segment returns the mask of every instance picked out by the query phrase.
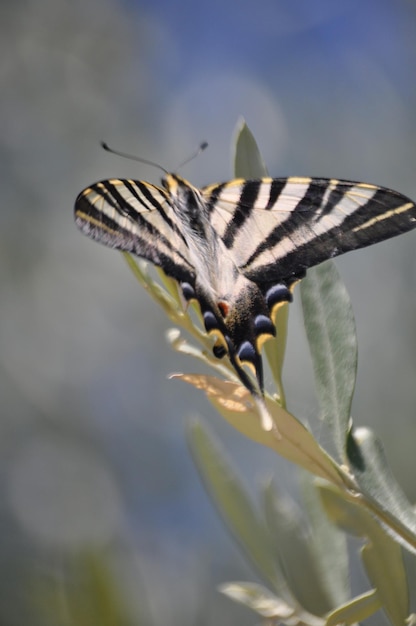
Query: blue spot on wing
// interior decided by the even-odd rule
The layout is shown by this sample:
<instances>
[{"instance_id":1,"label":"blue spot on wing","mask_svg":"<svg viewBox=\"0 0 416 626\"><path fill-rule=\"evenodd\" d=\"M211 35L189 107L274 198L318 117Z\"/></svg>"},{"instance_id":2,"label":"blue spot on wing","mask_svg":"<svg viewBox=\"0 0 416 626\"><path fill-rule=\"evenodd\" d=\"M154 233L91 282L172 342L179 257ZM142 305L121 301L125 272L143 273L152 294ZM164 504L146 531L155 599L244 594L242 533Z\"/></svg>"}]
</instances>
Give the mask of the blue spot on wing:
<instances>
[{"instance_id":1,"label":"blue spot on wing","mask_svg":"<svg viewBox=\"0 0 416 626\"><path fill-rule=\"evenodd\" d=\"M193 287L190 283L186 282L182 282L181 284L181 288L185 299L186 300L188 301L196 298L195 291Z\"/></svg>"},{"instance_id":2,"label":"blue spot on wing","mask_svg":"<svg viewBox=\"0 0 416 626\"><path fill-rule=\"evenodd\" d=\"M216 318L214 314L210 311L205 311L203 314L203 318L205 327L207 331L208 332L212 330L217 330L218 328L218 323Z\"/></svg>"},{"instance_id":3,"label":"blue spot on wing","mask_svg":"<svg viewBox=\"0 0 416 626\"><path fill-rule=\"evenodd\" d=\"M255 330L257 336L264 334L269 334L275 336L275 329L274 325L269 317L265 315L261 314L256 316L254 320L254 324Z\"/></svg>"},{"instance_id":4,"label":"blue spot on wing","mask_svg":"<svg viewBox=\"0 0 416 626\"><path fill-rule=\"evenodd\" d=\"M290 302L292 299L292 295L290 291L286 285L282 283L279 283L274 285L267 291L265 296L267 305L270 308L279 303L285 301Z\"/></svg>"},{"instance_id":5,"label":"blue spot on wing","mask_svg":"<svg viewBox=\"0 0 416 626\"><path fill-rule=\"evenodd\" d=\"M239 349L237 354L240 361L244 361L254 363L258 360L258 356L256 352L255 347L248 341L244 341L241 345Z\"/></svg>"}]
</instances>

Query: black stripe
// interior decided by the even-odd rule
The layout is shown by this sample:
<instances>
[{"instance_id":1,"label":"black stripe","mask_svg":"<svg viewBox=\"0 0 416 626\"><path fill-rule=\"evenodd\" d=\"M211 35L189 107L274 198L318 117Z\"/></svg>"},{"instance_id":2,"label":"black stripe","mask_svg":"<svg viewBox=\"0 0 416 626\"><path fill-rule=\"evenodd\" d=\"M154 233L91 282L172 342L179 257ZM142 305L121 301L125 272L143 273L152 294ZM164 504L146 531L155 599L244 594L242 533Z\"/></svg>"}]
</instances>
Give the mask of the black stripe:
<instances>
[{"instance_id":1,"label":"black stripe","mask_svg":"<svg viewBox=\"0 0 416 626\"><path fill-rule=\"evenodd\" d=\"M342 226L347 230L351 230L373 218L378 217L382 217L385 213L399 208L402 204L413 203L410 199L402 195L387 189L382 188L378 188L373 197L365 202L362 206L358 207L353 213L345 218ZM406 226L406 231L412 227L413 220L409 220L409 213L402 213L404 214L393 215L378 223L385 232L394 225L398 226L401 223ZM387 238L388 233L384 234Z\"/></svg>"},{"instance_id":2,"label":"black stripe","mask_svg":"<svg viewBox=\"0 0 416 626\"><path fill-rule=\"evenodd\" d=\"M214 209L219 196L224 188L225 187L227 186L227 183L222 183L217 185L212 189L212 190L208 200L207 199L206 205L207 215L209 216L210 214ZM204 190L201 191L204 192Z\"/></svg>"},{"instance_id":3,"label":"black stripe","mask_svg":"<svg viewBox=\"0 0 416 626\"><path fill-rule=\"evenodd\" d=\"M170 250L177 255L189 266L189 261L181 253L154 225L147 221L143 215L132 207L119 192L116 187L107 180L96 184L91 187L95 192L103 198L105 202L115 209L119 214L126 215L136 224L145 231L155 240L159 240ZM102 213L99 209L95 208L88 200L84 198L89 210L83 211L95 219L105 224L110 228L121 232L123 230L118 223ZM137 236L136 232L133 237Z\"/></svg>"},{"instance_id":4,"label":"black stripe","mask_svg":"<svg viewBox=\"0 0 416 626\"><path fill-rule=\"evenodd\" d=\"M257 199L261 185L261 181L248 181L244 183L237 206L231 219L228 224L225 232L222 238L225 245L228 249L232 247L236 236L251 213Z\"/></svg>"},{"instance_id":5,"label":"black stripe","mask_svg":"<svg viewBox=\"0 0 416 626\"><path fill-rule=\"evenodd\" d=\"M93 239L110 247L134 253L138 256L143 258L162 268L166 274L181 282L186 281L192 284L195 278L195 270L188 260L182 256L179 252L175 252L184 265L177 263L173 258L161 251L154 244L145 232L142 236L122 228L116 223L98 210L89 211L89 216L95 220L99 219L101 226L93 223L78 213L84 213L84 201L87 205L88 209L91 209L91 205L85 200L80 199L75 213L77 225L82 231Z\"/></svg>"},{"instance_id":6,"label":"black stripe","mask_svg":"<svg viewBox=\"0 0 416 626\"><path fill-rule=\"evenodd\" d=\"M103 227L107 228L113 231L121 231L120 226L113 220L99 210L88 200L86 195L82 194L77 198L75 206L75 215L77 220L79 220L80 224L88 224L90 229L95 229L99 230L99 226L91 222L93 220L103 225ZM116 209L118 207L112 202L108 202L109 205ZM95 190L98 194L99 190L92 186L91 188ZM100 195L105 198L107 203L107 197L100 193ZM91 221L87 219L91 217Z\"/></svg>"},{"instance_id":7,"label":"black stripe","mask_svg":"<svg viewBox=\"0 0 416 626\"><path fill-rule=\"evenodd\" d=\"M318 221L328 214L330 214L337 204L342 201L343 197L348 194L348 191L354 186L352 185L346 186L345 182L341 183L339 182L330 193L328 199L326 203L316 217L316 221ZM326 189L328 189L330 185L330 181L326 181Z\"/></svg>"},{"instance_id":8,"label":"black stripe","mask_svg":"<svg viewBox=\"0 0 416 626\"><path fill-rule=\"evenodd\" d=\"M133 222L140 223L143 218L139 211L132 206L120 192L117 185L115 185L108 180L104 180L92 187L98 194L102 195L105 200L109 203L109 197L116 202L110 203L120 214L128 216ZM150 211L149 207L138 196L138 200L143 207ZM102 192L102 188L106 190L107 194ZM126 186L126 181L123 180L122 183Z\"/></svg>"},{"instance_id":9,"label":"black stripe","mask_svg":"<svg viewBox=\"0 0 416 626\"><path fill-rule=\"evenodd\" d=\"M277 179L273 179L270 188L270 193L268 202L264 210L272 210L277 201L279 197L282 190L287 182L287 178L281 178Z\"/></svg>"},{"instance_id":10,"label":"black stripe","mask_svg":"<svg viewBox=\"0 0 416 626\"><path fill-rule=\"evenodd\" d=\"M149 211L155 209L159 211L162 207L160 203L156 199L150 191L147 184L140 181L132 181L125 179L120 179L119 182L123 184L131 193L137 200L141 205ZM159 193L164 194L166 202L169 202L169 198L166 193L162 190L157 189ZM143 198L140 196L135 188L139 189L142 195L148 201L147 205Z\"/></svg>"},{"instance_id":11,"label":"black stripe","mask_svg":"<svg viewBox=\"0 0 416 626\"><path fill-rule=\"evenodd\" d=\"M184 243L186 247L188 247L187 242L183 234L167 214L163 206L152 194L147 184L140 181L130 181L125 179L119 181L124 184L124 185L137 200L139 203L150 211L154 209L160 214L162 218ZM167 204L171 207L171 198L162 190L156 188L157 192L164 195ZM137 187L152 206L148 207L143 201L143 198L140 197L135 187Z\"/></svg>"},{"instance_id":12,"label":"black stripe","mask_svg":"<svg viewBox=\"0 0 416 626\"><path fill-rule=\"evenodd\" d=\"M127 186L142 205L143 203L143 199L139 197L137 193L134 189L134 186L137 186L140 191L147 200L151 206L148 210L152 210L152 206L156 210L164 212L161 204L154 196L149 188L149 185L140 181L132 181L133 185L129 180L123 180L122 182ZM163 196L167 204L170 204L170 196L163 190L156 188L156 191Z\"/></svg>"},{"instance_id":13,"label":"black stripe","mask_svg":"<svg viewBox=\"0 0 416 626\"><path fill-rule=\"evenodd\" d=\"M105 188L115 202L110 204L117 210L119 214L128 216L134 223L138 224L141 228L145 228L152 236L159 239L172 250L174 250L172 245L161 232L128 202L118 190L116 186L112 184L108 181L102 181L101 185ZM106 194L102 194L107 203L110 197ZM94 189L100 194L101 189L99 187ZM119 229L121 227L117 225Z\"/></svg>"},{"instance_id":14,"label":"black stripe","mask_svg":"<svg viewBox=\"0 0 416 626\"><path fill-rule=\"evenodd\" d=\"M375 196L352 214L346 217L342 224L336 226L298 247L276 262L267 263L252 270L247 270L246 277L257 282L265 282L276 279L277 273L279 278L289 277L329 259L349 251L372 245L416 228L416 207L409 198L382 188L377 190ZM406 203L411 203L412 207L402 213L378 221L365 229L354 232L354 229L375 217L382 217L384 213L398 208Z\"/></svg>"},{"instance_id":15,"label":"black stripe","mask_svg":"<svg viewBox=\"0 0 416 626\"><path fill-rule=\"evenodd\" d=\"M240 269L248 268L255 260L259 256L265 251L275 246L277 242L281 240L285 237L289 237L302 225L307 227L308 223L316 212L321 207L323 197L328 186L323 186L321 181L318 183L312 179L303 197L289 214L286 220L275 227L269 234L257 247L246 262Z\"/></svg>"}]
</instances>

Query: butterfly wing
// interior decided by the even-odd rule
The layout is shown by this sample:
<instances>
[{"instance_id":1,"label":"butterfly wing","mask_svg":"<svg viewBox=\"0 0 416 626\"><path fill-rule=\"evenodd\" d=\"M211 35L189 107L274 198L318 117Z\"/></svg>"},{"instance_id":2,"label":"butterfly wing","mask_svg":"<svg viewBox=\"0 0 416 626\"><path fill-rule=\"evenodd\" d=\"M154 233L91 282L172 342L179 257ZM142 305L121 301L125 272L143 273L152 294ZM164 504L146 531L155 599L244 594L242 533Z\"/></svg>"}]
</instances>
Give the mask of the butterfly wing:
<instances>
[{"instance_id":1,"label":"butterfly wing","mask_svg":"<svg viewBox=\"0 0 416 626\"><path fill-rule=\"evenodd\" d=\"M274 334L273 315L277 306L291 299L291 290L307 269L337 255L381 241L412 229L416 226L416 209L413 202L397 192L367 184L329 179L295 178L265 179L250 181L236 180L202 189L199 203L197 190L175 175L167 175L167 190L139 181L112 179L94 184L79 195L75 205L75 219L78 226L85 234L109 246L134 253L161 267L166 273L181 283L185 297L199 299L207 330L218 331L223 338L232 362L243 383L255 395L256 391L240 363L249 363L254 367L259 388L263 389L262 368L260 351L263 338ZM209 238L221 242L220 258L216 257L213 249L194 245L191 254L190 245L196 234L208 233L205 223L207 219L213 228ZM182 190L182 201L173 208L177 189ZM214 297L214 283L221 292ZM205 257L199 248L210 251Z\"/></svg>"},{"instance_id":2,"label":"butterfly wing","mask_svg":"<svg viewBox=\"0 0 416 626\"><path fill-rule=\"evenodd\" d=\"M212 203L212 223L232 254L240 271L254 282L269 283L301 275L309 268L337 255L373 244L400 234L416 227L416 205L408 198L392 190L368 184L328 179L293 178L265 179L257 181L236 180L220 185L205 188L203 192L208 203Z\"/></svg>"},{"instance_id":3,"label":"butterfly wing","mask_svg":"<svg viewBox=\"0 0 416 626\"><path fill-rule=\"evenodd\" d=\"M108 246L133 253L161 267L168 275L181 282L194 283L194 269L190 259L187 242L182 233L181 226L171 207L170 195L163 189L146 182L116 179L112 179L95 183L79 194L75 204L75 221L80 230L90 237Z\"/></svg>"},{"instance_id":4,"label":"butterfly wing","mask_svg":"<svg viewBox=\"0 0 416 626\"><path fill-rule=\"evenodd\" d=\"M228 349L230 359L243 384L250 390L257 401L263 422L270 425L264 403L246 372L242 369L234 349L233 338L229 339L227 344L228 333L216 303L211 297L209 286L198 280L189 246L192 236L189 229L194 207L183 206L181 212L178 205L175 212L172 207L175 200L174 190L180 188L194 197L194 188L185 181L175 176L167 176L167 190L141 181L114 179L101 181L92 185L80 193L75 203L75 220L77 225L84 234L108 246L133 253L159 266L170 276L177 280L181 286L186 299L198 299L207 331L215 331L223 337ZM205 275L204 264L210 264L202 254L197 264ZM213 351L219 356L219 343ZM201 205L201 214L205 208Z\"/></svg>"},{"instance_id":5,"label":"butterfly wing","mask_svg":"<svg viewBox=\"0 0 416 626\"><path fill-rule=\"evenodd\" d=\"M291 300L293 287L305 274L307 269L337 255L387 239L416 227L416 207L410 199L394 191L372 185L331 179L292 178L287 178L246 181L240 179L204 188L202 194L209 208L211 222L242 275L250 282L244 294L235 294L235 306L231 308L227 324L241 361L251 363L255 368L260 387L262 387L260 350L264 338L274 333L273 319L277 307Z\"/></svg>"}]
</instances>

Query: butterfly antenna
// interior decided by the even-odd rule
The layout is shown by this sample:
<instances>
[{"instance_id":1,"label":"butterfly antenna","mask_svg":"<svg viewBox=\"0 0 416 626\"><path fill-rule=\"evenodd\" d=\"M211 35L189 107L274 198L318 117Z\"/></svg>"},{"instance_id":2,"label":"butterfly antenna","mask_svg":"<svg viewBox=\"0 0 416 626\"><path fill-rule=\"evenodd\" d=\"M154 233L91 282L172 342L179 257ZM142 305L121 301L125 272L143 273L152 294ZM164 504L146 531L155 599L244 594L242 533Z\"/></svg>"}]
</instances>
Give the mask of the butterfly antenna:
<instances>
[{"instance_id":1,"label":"butterfly antenna","mask_svg":"<svg viewBox=\"0 0 416 626\"><path fill-rule=\"evenodd\" d=\"M115 150L109 147L107 143L103 141L100 142L102 148L106 151L115 155L149 165L159 169L168 175L168 171L159 164L149 160L126 153Z\"/></svg>"},{"instance_id":2,"label":"butterfly antenna","mask_svg":"<svg viewBox=\"0 0 416 626\"><path fill-rule=\"evenodd\" d=\"M202 152L208 147L208 142L204 141L205 142L202 142L194 153L179 165L177 169L180 169L194 159Z\"/></svg>"}]
</instances>

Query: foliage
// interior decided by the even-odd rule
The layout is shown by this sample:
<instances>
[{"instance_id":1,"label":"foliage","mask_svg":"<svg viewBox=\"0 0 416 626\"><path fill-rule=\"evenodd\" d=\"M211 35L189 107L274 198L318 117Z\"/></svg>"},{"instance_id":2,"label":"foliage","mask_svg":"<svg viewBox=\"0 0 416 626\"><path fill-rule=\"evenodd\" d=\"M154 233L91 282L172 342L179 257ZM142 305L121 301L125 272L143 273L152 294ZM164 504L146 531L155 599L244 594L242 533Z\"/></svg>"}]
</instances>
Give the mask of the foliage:
<instances>
[{"instance_id":1,"label":"foliage","mask_svg":"<svg viewBox=\"0 0 416 626\"><path fill-rule=\"evenodd\" d=\"M217 360L212 354L212 341L202 329L198 308L192 304L186 309L176 283L159 271L160 282L153 280L144 264L125 254L126 259L141 284L162 307L175 326L185 330L198 344L189 343L178 328L168 332L168 339L174 349L203 361L222 377L186 374L175 376L202 390L226 420L247 437L272 449L301 468L309 523L308 529L270 484L261 489L262 506L254 506L241 481L217 443L201 422L193 420L189 427L189 445L203 481L225 522L268 587L242 582L225 583L220 590L231 598L248 606L270 623L317 625L354 624L383 609L391 623L398 626L410 619L408 585L401 549L416 554L416 515L390 472L379 439L366 428L354 429L350 414L356 376L357 346L353 313L348 294L332 262L327 262L309 271L300 288L305 325L311 353L322 421L330 436L338 458L333 458L321 447L301 421L287 411L282 375L287 333L288 305L281 306L276 317L277 337L266 343L265 352L276 386L276 394L266 396L267 407L277 428L267 432L262 429L257 409L248 391L242 387L229 363ZM253 136L242 120L238 127L235 144L235 176L250 178L268 175ZM348 558L346 533L360 538L362 563L372 587L366 593L351 598L348 580Z\"/></svg>"},{"instance_id":2,"label":"foliage","mask_svg":"<svg viewBox=\"0 0 416 626\"><path fill-rule=\"evenodd\" d=\"M38 578L34 581L32 593L34 610L41 616L43 626L56 626L60 624L68 626L130 626L144 624L151 626L151 619L143 589L139 587L140 601L140 611L136 609L134 620L127 609L126 599L121 592L120 586L107 555L101 551L84 550L73 556L71 560L65 562L65 568L61 566L42 578Z\"/></svg>"}]
</instances>

